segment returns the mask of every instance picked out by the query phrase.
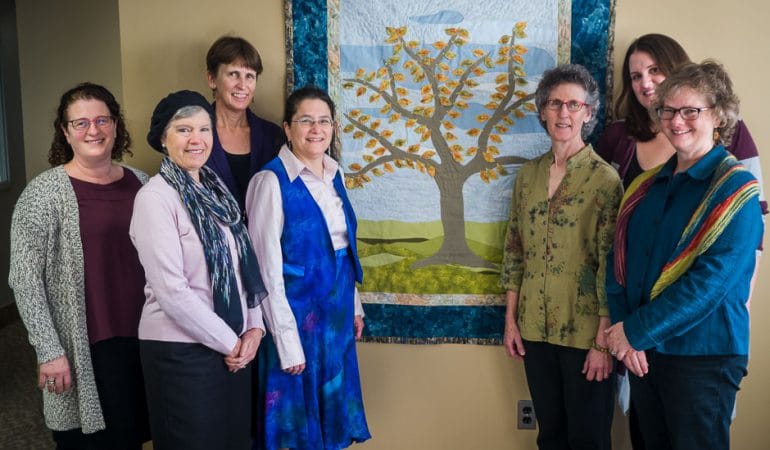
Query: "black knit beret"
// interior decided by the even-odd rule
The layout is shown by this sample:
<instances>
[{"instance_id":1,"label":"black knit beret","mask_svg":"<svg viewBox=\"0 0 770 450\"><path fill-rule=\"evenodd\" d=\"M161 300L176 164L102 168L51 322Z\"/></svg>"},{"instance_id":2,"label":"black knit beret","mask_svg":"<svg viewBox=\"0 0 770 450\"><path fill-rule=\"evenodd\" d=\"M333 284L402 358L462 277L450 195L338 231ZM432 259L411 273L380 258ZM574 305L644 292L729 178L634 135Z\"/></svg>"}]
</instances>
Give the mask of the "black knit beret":
<instances>
[{"instance_id":1,"label":"black knit beret","mask_svg":"<svg viewBox=\"0 0 770 450\"><path fill-rule=\"evenodd\" d=\"M212 118L212 124L214 119L211 106L206 99L198 92L187 90L182 90L170 94L164 98L158 103L153 112L147 137L147 141L152 148L163 153L161 138L167 125L170 120L179 109L188 106L201 106Z\"/></svg>"}]
</instances>

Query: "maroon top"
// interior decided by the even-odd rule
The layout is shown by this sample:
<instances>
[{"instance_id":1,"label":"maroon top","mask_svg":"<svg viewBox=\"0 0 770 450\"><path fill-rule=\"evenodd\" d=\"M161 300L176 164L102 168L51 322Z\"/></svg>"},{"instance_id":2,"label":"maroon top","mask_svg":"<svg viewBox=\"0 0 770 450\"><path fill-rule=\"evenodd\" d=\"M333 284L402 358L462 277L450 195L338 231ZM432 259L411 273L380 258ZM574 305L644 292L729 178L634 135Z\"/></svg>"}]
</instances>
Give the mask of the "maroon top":
<instances>
[{"instance_id":1,"label":"maroon top","mask_svg":"<svg viewBox=\"0 0 770 450\"><path fill-rule=\"evenodd\" d=\"M84 258L86 318L90 344L113 337L137 337L138 324L145 298L144 292L145 278L136 250L130 240L128 232L133 209L134 197L142 185L132 170L123 168L124 175L120 180L104 185L90 183L70 177L78 202L81 238Z\"/></svg>"}]
</instances>

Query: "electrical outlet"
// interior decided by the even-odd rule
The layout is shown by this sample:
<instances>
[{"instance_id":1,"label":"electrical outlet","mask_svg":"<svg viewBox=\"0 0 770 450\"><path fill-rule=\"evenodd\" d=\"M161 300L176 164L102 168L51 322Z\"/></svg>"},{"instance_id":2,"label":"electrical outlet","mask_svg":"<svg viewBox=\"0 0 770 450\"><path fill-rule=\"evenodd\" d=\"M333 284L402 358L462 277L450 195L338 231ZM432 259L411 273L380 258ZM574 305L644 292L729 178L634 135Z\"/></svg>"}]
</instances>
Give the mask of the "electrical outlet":
<instances>
[{"instance_id":1,"label":"electrical outlet","mask_svg":"<svg viewBox=\"0 0 770 450\"><path fill-rule=\"evenodd\" d=\"M519 400L517 407L517 429L536 429L536 417L534 408L531 400Z\"/></svg>"}]
</instances>

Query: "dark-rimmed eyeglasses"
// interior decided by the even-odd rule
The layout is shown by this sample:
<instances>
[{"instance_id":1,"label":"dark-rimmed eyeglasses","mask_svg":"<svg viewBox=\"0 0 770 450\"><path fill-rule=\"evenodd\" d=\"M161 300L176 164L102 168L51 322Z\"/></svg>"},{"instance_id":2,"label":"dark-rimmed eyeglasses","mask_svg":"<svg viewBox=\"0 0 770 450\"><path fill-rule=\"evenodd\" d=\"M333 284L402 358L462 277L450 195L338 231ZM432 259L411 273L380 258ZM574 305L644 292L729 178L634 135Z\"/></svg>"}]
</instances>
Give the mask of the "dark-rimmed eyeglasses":
<instances>
[{"instance_id":1,"label":"dark-rimmed eyeglasses","mask_svg":"<svg viewBox=\"0 0 770 450\"><path fill-rule=\"evenodd\" d=\"M559 99L548 99L545 104L545 107L550 110L557 111L561 110L562 106L566 105L568 112L577 112L581 110L587 103L574 100L563 101Z\"/></svg>"},{"instance_id":2,"label":"dark-rimmed eyeglasses","mask_svg":"<svg viewBox=\"0 0 770 450\"><path fill-rule=\"evenodd\" d=\"M685 120L694 120L698 119L702 111L711 109L714 107L703 107L701 108L691 107L673 108L665 107L660 107L655 110L658 117L663 120L672 120L676 114L679 113L680 117Z\"/></svg>"},{"instance_id":3,"label":"dark-rimmed eyeglasses","mask_svg":"<svg viewBox=\"0 0 770 450\"><path fill-rule=\"evenodd\" d=\"M92 123L98 128L103 129L110 128L114 123L114 118L110 116L99 116L93 119L81 118L65 121L76 131L84 131L88 129Z\"/></svg>"}]
</instances>

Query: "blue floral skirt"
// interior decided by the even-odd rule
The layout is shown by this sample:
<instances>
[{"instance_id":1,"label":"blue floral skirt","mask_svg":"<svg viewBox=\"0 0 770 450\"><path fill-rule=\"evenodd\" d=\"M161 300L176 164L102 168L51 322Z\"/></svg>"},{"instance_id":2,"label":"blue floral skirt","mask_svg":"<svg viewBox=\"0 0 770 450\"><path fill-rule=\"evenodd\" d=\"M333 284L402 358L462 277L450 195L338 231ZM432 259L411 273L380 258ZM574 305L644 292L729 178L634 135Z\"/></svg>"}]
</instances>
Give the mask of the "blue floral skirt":
<instances>
[{"instance_id":1,"label":"blue floral skirt","mask_svg":"<svg viewBox=\"0 0 770 450\"><path fill-rule=\"evenodd\" d=\"M268 367L266 380L265 417L265 440L267 449L289 448L299 450L333 450L345 448L356 442L363 442L371 437L367 425L363 406L354 335L354 272L350 255L347 249L336 251L336 274L335 287L328 296L289 302L296 320L307 366L302 374L294 376L284 373L281 368L273 340L267 339Z\"/></svg>"}]
</instances>

